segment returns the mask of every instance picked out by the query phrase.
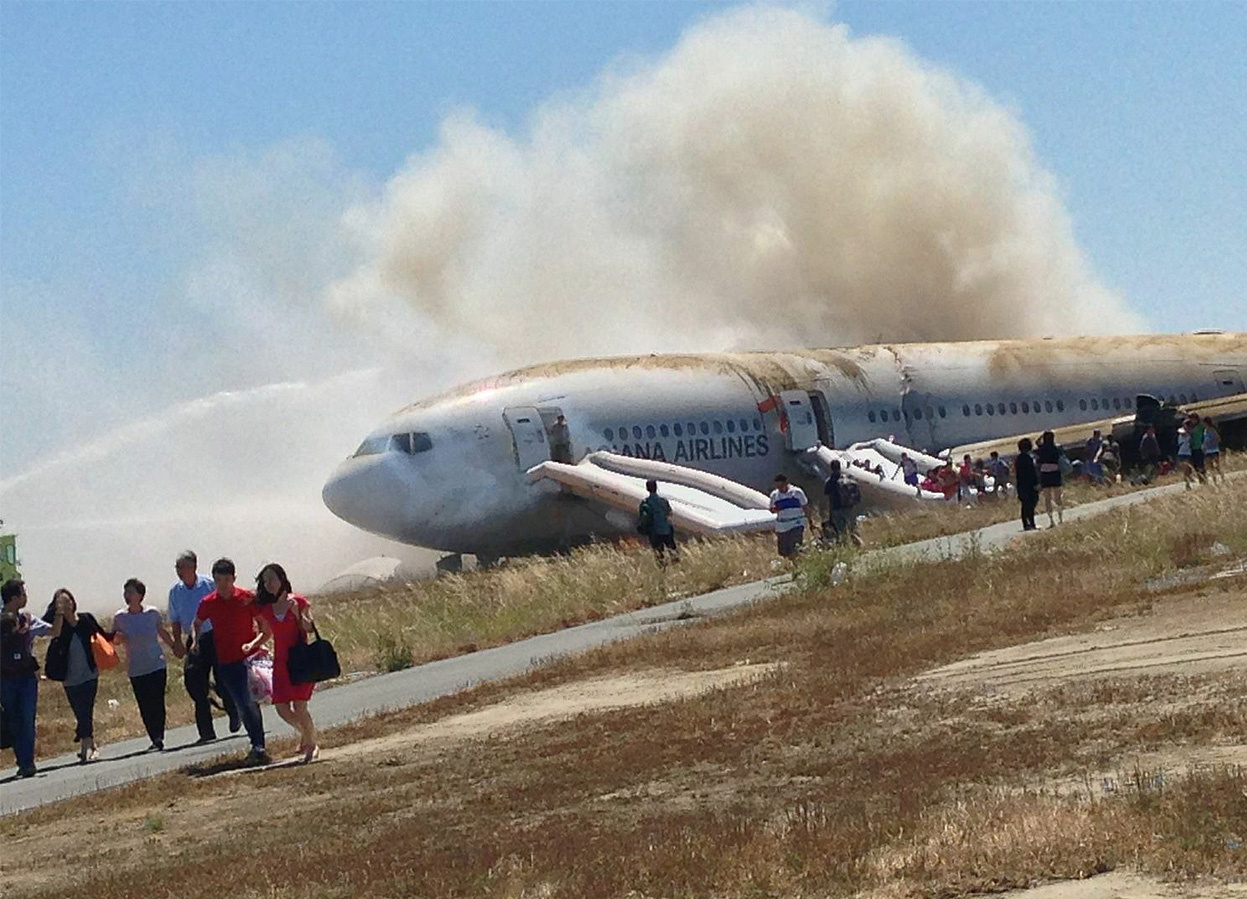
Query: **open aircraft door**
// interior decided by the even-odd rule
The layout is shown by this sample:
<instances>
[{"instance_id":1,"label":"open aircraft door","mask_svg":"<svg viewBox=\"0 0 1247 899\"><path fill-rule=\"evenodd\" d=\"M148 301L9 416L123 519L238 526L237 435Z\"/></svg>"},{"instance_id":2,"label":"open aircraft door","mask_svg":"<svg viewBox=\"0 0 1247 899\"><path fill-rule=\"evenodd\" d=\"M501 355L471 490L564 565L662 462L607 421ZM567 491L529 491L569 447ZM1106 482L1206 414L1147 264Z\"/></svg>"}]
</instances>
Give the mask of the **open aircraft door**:
<instances>
[{"instance_id":1,"label":"open aircraft door","mask_svg":"<svg viewBox=\"0 0 1247 899\"><path fill-rule=\"evenodd\" d=\"M1238 394L1245 392L1243 377L1236 369L1222 369L1213 372L1214 377L1219 395Z\"/></svg>"},{"instance_id":2,"label":"open aircraft door","mask_svg":"<svg viewBox=\"0 0 1247 899\"><path fill-rule=\"evenodd\" d=\"M804 391L787 391L779 393L788 426L787 435L788 448L792 451L799 453L820 445L820 437L816 414L809 394Z\"/></svg>"},{"instance_id":3,"label":"open aircraft door","mask_svg":"<svg viewBox=\"0 0 1247 899\"><path fill-rule=\"evenodd\" d=\"M503 418L512 434L517 461L520 469L526 471L534 466L550 460L550 451L545 429L540 412L534 407L509 407L503 410Z\"/></svg>"}]
</instances>

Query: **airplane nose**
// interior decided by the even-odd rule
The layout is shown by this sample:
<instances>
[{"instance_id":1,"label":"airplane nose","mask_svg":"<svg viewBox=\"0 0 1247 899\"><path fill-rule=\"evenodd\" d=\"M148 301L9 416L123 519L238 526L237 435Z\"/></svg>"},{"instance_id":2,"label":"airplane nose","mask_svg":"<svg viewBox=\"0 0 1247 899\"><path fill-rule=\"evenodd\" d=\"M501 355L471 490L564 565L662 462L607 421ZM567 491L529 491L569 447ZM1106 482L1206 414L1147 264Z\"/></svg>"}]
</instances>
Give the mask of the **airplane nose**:
<instances>
[{"instance_id":1,"label":"airplane nose","mask_svg":"<svg viewBox=\"0 0 1247 899\"><path fill-rule=\"evenodd\" d=\"M385 455L357 458L351 458L342 463L325 484L322 490L322 499L331 512L352 525L383 536L400 539L404 538L405 506L407 492L398 473L392 470Z\"/></svg>"}]
</instances>

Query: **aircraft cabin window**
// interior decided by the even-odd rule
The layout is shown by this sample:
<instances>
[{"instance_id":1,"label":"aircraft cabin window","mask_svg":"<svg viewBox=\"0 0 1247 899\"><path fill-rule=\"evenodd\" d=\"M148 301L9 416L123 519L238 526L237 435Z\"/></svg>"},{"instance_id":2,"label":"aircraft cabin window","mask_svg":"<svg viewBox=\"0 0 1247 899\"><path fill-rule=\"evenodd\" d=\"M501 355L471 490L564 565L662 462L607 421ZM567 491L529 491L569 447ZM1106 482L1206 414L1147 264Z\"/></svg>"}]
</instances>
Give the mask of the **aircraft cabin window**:
<instances>
[{"instance_id":1,"label":"aircraft cabin window","mask_svg":"<svg viewBox=\"0 0 1247 899\"><path fill-rule=\"evenodd\" d=\"M705 436L708 436L710 432L710 428L708 422L702 421L699 425L700 432Z\"/></svg>"},{"instance_id":2,"label":"aircraft cabin window","mask_svg":"<svg viewBox=\"0 0 1247 899\"><path fill-rule=\"evenodd\" d=\"M894 407L892 414L892 420L898 422L902 420L902 414L900 409Z\"/></svg>"},{"instance_id":3,"label":"aircraft cabin window","mask_svg":"<svg viewBox=\"0 0 1247 899\"><path fill-rule=\"evenodd\" d=\"M361 444L354 454L355 457L358 457L383 453L389 445L389 436L382 435L368 438Z\"/></svg>"},{"instance_id":4,"label":"aircraft cabin window","mask_svg":"<svg viewBox=\"0 0 1247 899\"><path fill-rule=\"evenodd\" d=\"M947 418L947 410L945 406L939 406L939 414L941 418Z\"/></svg>"},{"instance_id":5,"label":"aircraft cabin window","mask_svg":"<svg viewBox=\"0 0 1247 899\"><path fill-rule=\"evenodd\" d=\"M618 436L621 441L627 439L628 431L627 426L618 426Z\"/></svg>"},{"instance_id":6,"label":"aircraft cabin window","mask_svg":"<svg viewBox=\"0 0 1247 899\"><path fill-rule=\"evenodd\" d=\"M981 404L976 403L974 407L976 417L977 416L981 416L983 413L983 409Z\"/></svg>"},{"instance_id":7,"label":"aircraft cabin window","mask_svg":"<svg viewBox=\"0 0 1247 899\"><path fill-rule=\"evenodd\" d=\"M1006 414L1006 405L1002 402L997 404L997 409L998 413L1002 415Z\"/></svg>"},{"instance_id":8,"label":"aircraft cabin window","mask_svg":"<svg viewBox=\"0 0 1247 899\"><path fill-rule=\"evenodd\" d=\"M411 435L406 433L392 435L391 440L391 445L399 451L409 455L412 453Z\"/></svg>"},{"instance_id":9,"label":"aircraft cabin window","mask_svg":"<svg viewBox=\"0 0 1247 899\"><path fill-rule=\"evenodd\" d=\"M669 429L666 424L662 424L659 428L659 432L661 436L665 438L669 436Z\"/></svg>"},{"instance_id":10,"label":"aircraft cabin window","mask_svg":"<svg viewBox=\"0 0 1247 899\"><path fill-rule=\"evenodd\" d=\"M986 413L990 416L995 414L995 408L992 404L988 403L985 408L986 409Z\"/></svg>"},{"instance_id":11,"label":"aircraft cabin window","mask_svg":"<svg viewBox=\"0 0 1247 899\"><path fill-rule=\"evenodd\" d=\"M682 437L684 429L681 423L675 423L673 426L673 432L676 437Z\"/></svg>"},{"instance_id":12,"label":"aircraft cabin window","mask_svg":"<svg viewBox=\"0 0 1247 899\"><path fill-rule=\"evenodd\" d=\"M1115 410L1121 410L1121 402L1119 397L1115 397L1113 400L1113 406Z\"/></svg>"},{"instance_id":13,"label":"aircraft cabin window","mask_svg":"<svg viewBox=\"0 0 1247 899\"><path fill-rule=\"evenodd\" d=\"M876 422L876 417L877 419L876 413L871 409L868 413L868 421L872 423Z\"/></svg>"},{"instance_id":14,"label":"aircraft cabin window","mask_svg":"<svg viewBox=\"0 0 1247 899\"><path fill-rule=\"evenodd\" d=\"M969 417L970 413L970 409L969 405L963 405L963 416Z\"/></svg>"},{"instance_id":15,"label":"aircraft cabin window","mask_svg":"<svg viewBox=\"0 0 1247 899\"><path fill-rule=\"evenodd\" d=\"M931 419L935 417L933 407L927 406L925 410L927 419Z\"/></svg>"},{"instance_id":16,"label":"aircraft cabin window","mask_svg":"<svg viewBox=\"0 0 1247 899\"><path fill-rule=\"evenodd\" d=\"M1009 405L1010 414L1018 414L1018 407L1016 402L1011 402Z\"/></svg>"},{"instance_id":17,"label":"aircraft cabin window","mask_svg":"<svg viewBox=\"0 0 1247 899\"><path fill-rule=\"evenodd\" d=\"M1086 399L1080 399L1079 401L1080 411L1087 411L1088 407L1088 403Z\"/></svg>"},{"instance_id":18,"label":"aircraft cabin window","mask_svg":"<svg viewBox=\"0 0 1247 899\"><path fill-rule=\"evenodd\" d=\"M642 439L642 429L638 426L632 426L632 432L634 439L638 440Z\"/></svg>"},{"instance_id":19,"label":"aircraft cabin window","mask_svg":"<svg viewBox=\"0 0 1247 899\"><path fill-rule=\"evenodd\" d=\"M764 430L763 424L761 418L755 417L753 421L755 431L760 432Z\"/></svg>"},{"instance_id":20,"label":"aircraft cabin window","mask_svg":"<svg viewBox=\"0 0 1247 899\"><path fill-rule=\"evenodd\" d=\"M614 437L614 433L613 429L608 427L604 429L603 434L604 438L608 441L613 441Z\"/></svg>"},{"instance_id":21,"label":"aircraft cabin window","mask_svg":"<svg viewBox=\"0 0 1247 899\"><path fill-rule=\"evenodd\" d=\"M1045 401L1045 410L1050 413L1054 410L1053 402L1050 400Z\"/></svg>"},{"instance_id":22,"label":"aircraft cabin window","mask_svg":"<svg viewBox=\"0 0 1247 899\"><path fill-rule=\"evenodd\" d=\"M916 408L913 412L914 417L919 420L921 420L923 416L923 410L920 408Z\"/></svg>"},{"instance_id":23,"label":"aircraft cabin window","mask_svg":"<svg viewBox=\"0 0 1247 899\"><path fill-rule=\"evenodd\" d=\"M656 428L652 425L648 425L646 428L646 437L651 440L656 438L657 434Z\"/></svg>"},{"instance_id":24,"label":"aircraft cabin window","mask_svg":"<svg viewBox=\"0 0 1247 899\"><path fill-rule=\"evenodd\" d=\"M749 431L749 422L745 419L739 419L739 430L741 433L745 433Z\"/></svg>"},{"instance_id":25,"label":"aircraft cabin window","mask_svg":"<svg viewBox=\"0 0 1247 899\"><path fill-rule=\"evenodd\" d=\"M716 420L712 422L712 427L714 434L719 435L723 433L723 426L722 421Z\"/></svg>"},{"instance_id":26,"label":"aircraft cabin window","mask_svg":"<svg viewBox=\"0 0 1247 899\"><path fill-rule=\"evenodd\" d=\"M1021 410L1023 414L1029 414L1030 410L1029 402L1023 401L1021 404Z\"/></svg>"},{"instance_id":27,"label":"aircraft cabin window","mask_svg":"<svg viewBox=\"0 0 1247 899\"><path fill-rule=\"evenodd\" d=\"M1097 400L1093 398L1090 402L1091 410L1098 410L1099 406Z\"/></svg>"},{"instance_id":28,"label":"aircraft cabin window","mask_svg":"<svg viewBox=\"0 0 1247 899\"><path fill-rule=\"evenodd\" d=\"M736 432L736 424L734 420L728 419L726 422L726 427L729 434L732 434Z\"/></svg>"},{"instance_id":29,"label":"aircraft cabin window","mask_svg":"<svg viewBox=\"0 0 1247 899\"><path fill-rule=\"evenodd\" d=\"M1063 412L1065 407L1063 400L1058 399L1056 402L1056 406L1057 410Z\"/></svg>"}]
</instances>

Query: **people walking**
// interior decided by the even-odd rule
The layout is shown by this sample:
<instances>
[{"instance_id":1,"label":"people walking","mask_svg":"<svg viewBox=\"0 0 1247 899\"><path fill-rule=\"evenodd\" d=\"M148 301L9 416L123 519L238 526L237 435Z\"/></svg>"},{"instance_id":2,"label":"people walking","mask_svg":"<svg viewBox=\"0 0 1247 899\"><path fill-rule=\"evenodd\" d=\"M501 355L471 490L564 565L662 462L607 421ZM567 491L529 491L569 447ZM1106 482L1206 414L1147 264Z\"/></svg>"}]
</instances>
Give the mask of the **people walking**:
<instances>
[{"instance_id":1,"label":"people walking","mask_svg":"<svg viewBox=\"0 0 1247 899\"><path fill-rule=\"evenodd\" d=\"M794 559L803 543L804 530L808 514L808 500L802 488L790 484L786 475L780 474L774 478L775 489L770 493L770 511L776 515L775 529L777 538L777 552L783 559Z\"/></svg>"},{"instance_id":2,"label":"people walking","mask_svg":"<svg viewBox=\"0 0 1247 899\"><path fill-rule=\"evenodd\" d=\"M1205 482L1206 478L1202 469L1203 465L1202 448L1199 450L1198 467L1196 467L1196 458L1195 439L1197 432L1202 443L1202 423L1198 432L1196 428L1197 417L1192 416L1184 419L1177 432L1177 452L1178 466L1183 476L1186 490L1191 490L1192 476L1197 474L1201 483Z\"/></svg>"},{"instance_id":3,"label":"people walking","mask_svg":"<svg viewBox=\"0 0 1247 899\"><path fill-rule=\"evenodd\" d=\"M1149 425L1145 430L1144 434L1139 443L1139 456L1142 469L1144 483L1150 483L1157 475L1162 455L1158 437L1154 426Z\"/></svg>"},{"instance_id":4,"label":"people walking","mask_svg":"<svg viewBox=\"0 0 1247 899\"><path fill-rule=\"evenodd\" d=\"M828 505L828 520L836 542L841 544L850 541L859 547L863 542L857 530L857 515L854 508L860 503L861 497L860 489L852 479L844 476L840 460L834 458L829 465L829 476L824 485L824 492Z\"/></svg>"},{"instance_id":5,"label":"people walking","mask_svg":"<svg viewBox=\"0 0 1247 899\"><path fill-rule=\"evenodd\" d=\"M23 611L28 601L24 583L21 579L9 579L0 589L3 606L0 619L0 723L12 744L18 776L24 778L33 777L37 772L35 761L36 720L39 674L39 665L33 650L33 638L50 633L52 625Z\"/></svg>"},{"instance_id":6,"label":"people walking","mask_svg":"<svg viewBox=\"0 0 1247 899\"><path fill-rule=\"evenodd\" d=\"M271 699L279 717L300 733L300 751L305 762L314 761L319 755L316 730L307 705L314 690L314 683L296 684L291 681L289 670L289 656L293 646L306 641L313 626L309 604L305 597L293 593L287 574L281 564L271 563L263 567L256 578L256 605L267 624L272 637L274 654L272 693Z\"/></svg>"},{"instance_id":7,"label":"people walking","mask_svg":"<svg viewBox=\"0 0 1247 899\"><path fill-rule=\"evenodd\" d=\"M212 574L215 590L201 601L194 622L194 639L199 641L204 623L213 624L219 682L230 696L251 742L251 750L247 757L248 764L266 764L270 761L266 749L262 714L249 689L247 660L271 634L267 622L254 604L255 595L250 591L236 587L236 565L230 560L222 557L212 565Z\"/></svg>"},{"instance_id":8,"label":"people walking","mask_svg":"<svg viewBox=\"0 0 1247 899\"><path fill-rule=\"evenodd\" d=\"M672 508L669 501L658 494L658 483L654 480L647 480L646 485L648 496L639 504L637 526L638 532L646 535L660 565L666 565L666 551L670 551L673 561L679 561L679 551L675 540L674 527L671 521Z\"/></svg>"},{"instance_id":9,"label":"people walking","mask_svg":"<svg viewBox=\"0 0 1247 899\"><path fill-rule=\"evenodd\" d=\"M236 706L223 686L216 650L212 622L204 621L197 638L193 639L195 618L201 601L215 590L213 579L197 573L197 555L188 549L178 556L175 567L178 579L168 591L168 615L174 641L185 648L181 655L184 659L183 681L185 689L194 704L198 743L206 743L216 739L211 698L211 681L215 678L216 688L228 717L230 733L236 733L242 726Z\"/></svg>"},{"instance_id":10,"label":"people walking","mask_svg":"<svg viewBox=\"0 0 1247 899\"><path fill-rule=\"evenodd\" d=\"M1055 527L1058 522L1063 522L1063 498L1062 494L1063 478L1061 470L1061 452L1052 431L1045 431L1041 436L1037 451L1039 475L1039 483L1045 503L1045 508L1049 521L1049 527ZM1054 521L1053 512L1054 503L1056 508L1056 518Z\"/></svg>"},{"instance_id":11,"label":"people walking","mask_svg":"<svg viewBox=\"0 0 1247 899\"><path fill-rule=\"evenodd\" d=\"M93 643L97 639L108 640L108 636L91 612L79 611L73 593L65 587L55 592L43 618L52 625L45 673L48 679L61 682L76 720L75 739L80 745L78 754L80 762L91 762L99 757L94 732L94 711L98 690L99 673Z\"/></svg>"},{"instance_id":12,"label":"people walking","mask_svg":"<svg viewBox=\"0 0 1247 899\"><path fill-rule=\"evenodd\" d=\"M1018 443L1018 455L1014 463L1016 490L1021 508L1021 520L1024 532L1036 530L1035 513L1040 494L1039 474L1031 453L1033 446L1030 438L1022 438Z\"/></svg>"},{"instance_id":13,"label":"people walking","mask_svg":"<svg viewBox=\"0 0 1247 899\"><path fill-rule=\"evenodd\" d=\"M175 641L164 624L162 615L158 610L144 607L146 587L139 579L131 578L124 583L123 594L126 606L114 614L113 625L116 640L122 643L126 649L128 675L145 729L151 742L150 750L163 751L166 720L165 696L167 680L167 665L161 645L162 641L179 658L184 651L181 644Z\"/></svg>"},{"instance_id":14,"label":"people walking","mask_svg":"<svg viewBox=\"0 0 1247 899\"><path fill-rule=\"evenodd\" d=\"M1214 482L1219 478L1224 484L1225 476L1220 464L1220 448L1221 436L1210 415L1203 418L1204 430L1203 448L1205 464L1209 479Z\"/></svg>"}]
</instances>

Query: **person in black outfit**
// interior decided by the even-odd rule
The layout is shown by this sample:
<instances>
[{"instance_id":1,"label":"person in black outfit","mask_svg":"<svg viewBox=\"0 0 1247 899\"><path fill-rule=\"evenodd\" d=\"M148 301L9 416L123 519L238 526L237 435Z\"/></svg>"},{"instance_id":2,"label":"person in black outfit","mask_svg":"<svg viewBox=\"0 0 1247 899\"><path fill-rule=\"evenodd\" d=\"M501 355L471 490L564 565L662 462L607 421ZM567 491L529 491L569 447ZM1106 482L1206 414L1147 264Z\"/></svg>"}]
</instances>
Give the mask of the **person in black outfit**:
<instances>
[{"instance_id":1,"label":"person in black outfit","mask_svg":"<svg viewBox=\"0 0 1247 899\"><path fill-rule=\"evenodd\" d=\"M1058 521L1063 523L1063 497L1062 493L1063 479L1060 467L1062 451L1055 441L1055 437L1053 431L1045 431L1041 436L1039 445L1036 451L1039 471L1039 485L1042 491L1049 520L1049 527L1055 527ZM1054 499L1057 511L1056 521L1053 517L1053 509Z\"/></svg>"},{"instance_id":2,"label":"person in black outfit","mask_svg":"<svg viewBox=\"0 0 1247 899\"><path fill-rule=\"evenodd\" d=\"M1031 455L1032 443L1029 438L1023 438L1018 443L1019 452L1014 464L1016 489L1021 506L1021 519L1024 531L1031 531L1037 528L1034 517L1039 498L1039 476L1034 460Z\"/></svg>"},{"instance_id":3,"label":"person in black outfit","mask_svg":"<svg viewBox=\"0 0 1247 899\"><path fill-rule=\"evenodd\" d=\"M75 741L80 743L79 758L82 762L94 761L98 756L93 727L94 708L98 689L98 670L92 647L92 637L97 634L109 637L92 614L78 611L72 592L65 588L60 588L54 593L52 601L42 619L52 624L51 641L45 666L45 673L48 679L61 681L76 720Z\"/></svg>"}]
</instances>

